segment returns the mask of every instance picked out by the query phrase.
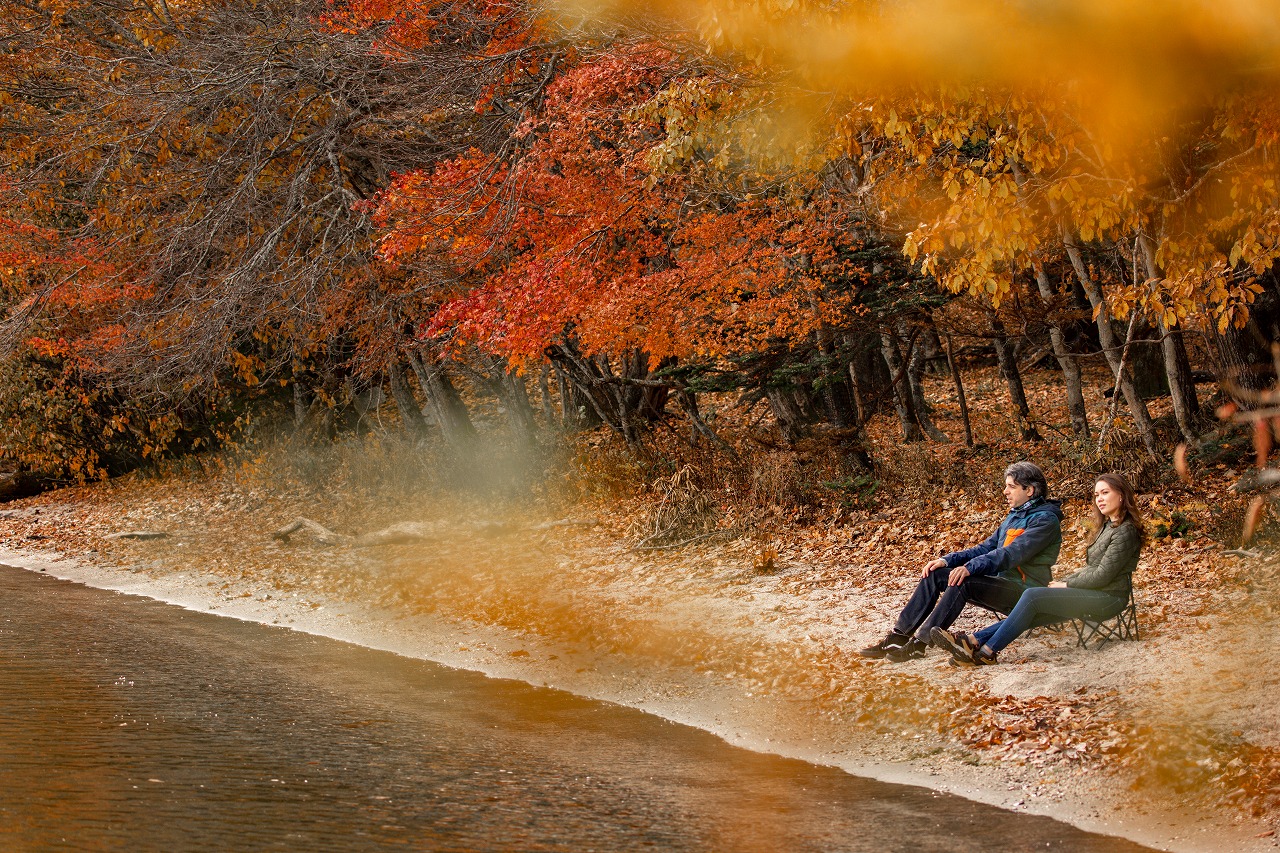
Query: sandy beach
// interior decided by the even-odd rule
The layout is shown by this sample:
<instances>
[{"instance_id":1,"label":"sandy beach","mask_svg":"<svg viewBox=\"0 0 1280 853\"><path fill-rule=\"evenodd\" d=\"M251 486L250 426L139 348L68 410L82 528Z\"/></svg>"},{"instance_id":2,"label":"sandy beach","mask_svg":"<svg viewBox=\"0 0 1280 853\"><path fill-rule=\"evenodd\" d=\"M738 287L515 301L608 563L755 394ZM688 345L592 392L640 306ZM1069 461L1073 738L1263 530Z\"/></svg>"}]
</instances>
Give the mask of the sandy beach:
<instances>
[{"instance_id":1,"label":"sandy beach","mask_svg":"<svg viewBox=\"0 0 1280 853\"><path fill-rule=\"evenodd\" d=\"M1046 633L1020 643L995 668L955 668L939 652L905 664L865 661L854 650L881 635L915 578L907 571L893 577L859 568L858 556L849 531L808 531L806 539L783 544L773 571L752 569L752 542L739 540L656 553L628 551L616 530L587 516L548 518L493 514L477 522L474 507L399 507L340 507L336 499L280 498L265 491L194 481L161 489L144 481L132 485L66 490L15 503L0 517L1 563L193 609L293 629L630 706L716 733L734 744L833 766L877 779L920 785L1174 851L1275 850L1275 757L1280 744L1278 650L1268 641L1266 595L1227 611L1213 589L1201 584L1196 607L1168 592L1139 591L1144 639L1079 650L1073 633ZM303 530L286 540L269 535L303 508L334 530L399 530L390 542L321 544ZM1230 654L1204 642L1205 635L1226 639ZM1224 575L1238 558L1214 555Z\"/></svg>"}]
</instances>

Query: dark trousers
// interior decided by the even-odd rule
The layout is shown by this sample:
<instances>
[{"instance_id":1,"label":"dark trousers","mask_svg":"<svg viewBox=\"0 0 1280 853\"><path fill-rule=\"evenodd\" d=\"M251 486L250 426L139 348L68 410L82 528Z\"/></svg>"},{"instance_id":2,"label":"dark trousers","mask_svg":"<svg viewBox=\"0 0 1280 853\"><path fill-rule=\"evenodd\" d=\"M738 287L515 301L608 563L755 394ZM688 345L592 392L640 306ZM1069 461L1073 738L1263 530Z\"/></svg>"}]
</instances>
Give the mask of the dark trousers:
<instances>
[{"instance_id":1,"label":"dark trousers","mask_svg":"<svg viewBox=\"0 0 1280 853\"><path fill-rule=\"evenodd\" d=\"M948 576L952 570L944 567L932 571L928 576L921 579L894 626L896 632L905 635L915 634L919 639L927 641L932 627L949 628L959 616L965 605L970 602L1002 615L1010 614L1026 587L1020 583L993 576L973 576L956 586L947 586Z\"/></svg>"}]
</instances>

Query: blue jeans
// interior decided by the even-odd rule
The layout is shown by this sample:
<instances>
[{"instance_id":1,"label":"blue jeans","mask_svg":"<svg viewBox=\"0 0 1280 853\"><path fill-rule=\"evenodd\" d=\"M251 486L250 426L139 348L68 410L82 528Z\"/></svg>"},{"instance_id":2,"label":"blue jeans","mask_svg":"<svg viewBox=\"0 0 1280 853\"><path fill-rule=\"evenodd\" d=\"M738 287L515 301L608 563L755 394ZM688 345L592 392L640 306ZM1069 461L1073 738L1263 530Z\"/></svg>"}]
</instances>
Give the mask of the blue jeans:
<instances>
[{"instance_id":1,"label":"blue jeans","mask_svg":"<svg viewBox=\"0 0 1280 853\"><path fill-rule=\"evenodd\" d=\"M1027 588L1021 584L996 576L972 576L957 586L948 586L948 577L952 570L944 567L934 570L921 580L895 623L894 631L902 635L916 635L919 640L927 641L932 627L949 628L959 616L965 605L971 602L999 614L1009 614Z\"/></svg>"},{"instance_id":2,"label":"blue jeans","mask_svg":"<svg viewBox=\"0 0 1280 853\"><path fill-rule=\"evenodd\" d=\"M1112 617L1124 609L1125 600L1114 595L1096 590L1067 588L1045 588L1029 588L1021 597L1007 618L977 631L974 636L980 644L998 653L1019 636L1034 627L1058 623L1085 616L1103 619Z\"/></svg>"}]
</instances>

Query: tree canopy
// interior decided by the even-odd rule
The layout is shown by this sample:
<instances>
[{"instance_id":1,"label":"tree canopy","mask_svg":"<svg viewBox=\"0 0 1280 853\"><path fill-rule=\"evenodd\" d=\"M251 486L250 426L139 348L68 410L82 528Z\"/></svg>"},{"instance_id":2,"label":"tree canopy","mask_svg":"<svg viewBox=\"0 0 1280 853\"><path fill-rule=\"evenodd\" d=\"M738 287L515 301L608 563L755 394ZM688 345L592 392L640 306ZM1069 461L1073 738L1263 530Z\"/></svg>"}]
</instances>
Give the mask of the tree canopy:
<instances>
[{"instance_id":1,"label":"tree canopy","mask_svg":"<svg viewBox=\"0 0 1280 853\"><path fill-rule=\"evenodd\" d=\"M704 437L695 394L733 387L765 400L788 441L813 422L855 427L892 399L908 439L932 430L918 377L951 334L994 347L1019 412L1013 327L1031 320L1049 331L1079 437L1115 412L1089 412L1079 393L1079 359L1100 358L1150 453L1158 443L1144 400L1140 349L1158 351L1156 380L1173 395L1179 439L1194 443L1202 411L1190 373L1193 358L1240 388L1277 311L1276 14L1268 5L1085 3L1063 8L908 3L712 2L669 4L366 0L296 5L267 0L194 3L4 0L0 4L0 268L9 381L28 388L54 382L138 444L128 459L217 439L219 419L291 400L297 418L352 405L389 386L408 428L468 432L464 382L496 394L523 429L534 424L524 378L552 369L562 421L601 418L632 440L631 418L661 418L671 391ZM7 453L56 472L57 452L28 453L39 412L8 411ZM111 441L86 444L77 472L103 473Z\"/></svg>"}]
</instances>

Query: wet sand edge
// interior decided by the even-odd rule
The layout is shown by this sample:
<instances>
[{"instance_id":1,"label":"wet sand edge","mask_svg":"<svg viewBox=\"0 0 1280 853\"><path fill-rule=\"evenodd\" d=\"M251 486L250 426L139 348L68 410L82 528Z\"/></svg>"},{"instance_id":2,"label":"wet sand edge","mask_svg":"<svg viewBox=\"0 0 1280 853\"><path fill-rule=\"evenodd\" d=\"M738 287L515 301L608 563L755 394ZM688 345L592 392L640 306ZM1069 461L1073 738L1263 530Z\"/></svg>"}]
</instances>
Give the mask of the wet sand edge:
<instances>
[{"instance_id":1,"label":"wet sand edge","mask_svg":"<svg viewBox=\"0 0 1280 853\"><path fill-rule=\"evenodd\" d=\"M768 723L780 711L765 697L746 699L721 685L695 683L672 674L611 671L606 660L587 668L564 665L556 649L531 648L530 639L491 625L453 623L431 617L408 617L345 603L285 596L263 601L251 593L261 591L251 580L232 585L215 575L176 573L159 578L124 568L106 568L56 553L0 549L0 563L100 589L153 599L194 611L295 630L500 678L508 678L634 708L707 731L736 746L833 767L879 781L918 786L1018 812L1043 815L1094 833L1116 836L1168 851L1258 851L1275 849L1274 839L1256 837L1245 828L1207 815L1188 815L1175 807L1158 814L1120 815L1100 806L1096 799L1070 796L1053 802L1029 797L1000 766L941 767L911 755L910 744L879 744L870 757L864 745L847 741L836 745L813 737L773 738Z\"/></svg>"}]
</instances>

